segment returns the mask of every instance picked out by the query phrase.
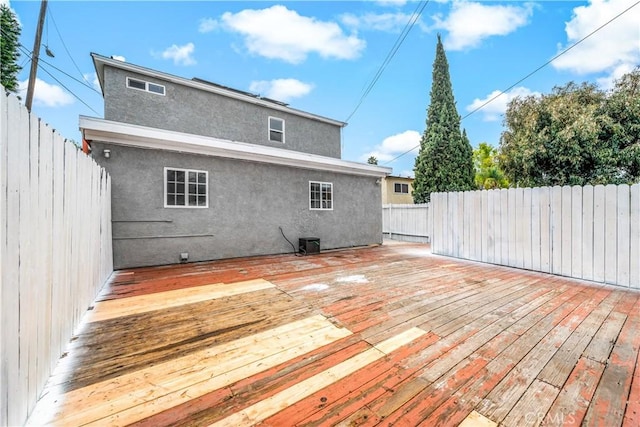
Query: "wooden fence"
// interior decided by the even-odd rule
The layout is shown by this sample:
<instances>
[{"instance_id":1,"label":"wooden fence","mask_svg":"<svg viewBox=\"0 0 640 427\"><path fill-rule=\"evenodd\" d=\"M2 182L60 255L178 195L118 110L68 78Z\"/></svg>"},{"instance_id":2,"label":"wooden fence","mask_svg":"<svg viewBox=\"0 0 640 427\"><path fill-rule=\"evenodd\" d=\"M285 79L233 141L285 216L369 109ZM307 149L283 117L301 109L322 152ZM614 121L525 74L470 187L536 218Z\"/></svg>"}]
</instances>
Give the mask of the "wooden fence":
<instances>
[{"instance_id":1,"label":"wooden fence","mask_svg":"<svg viewBox=\"0 0 640 427\"><path fill-rule=\"evenodd\" d=\"M432 194L431 203L434 220L432 253L533 270L626 287L640 288L640 183L635 185L579 186L550 187Z\"/></svg>"},{"instance_id":2,"label":"wooden fence","mask_svg":"<svg viewBox=\"0 0 640 427\"><path fill-rule=\"evenodd\" d=\"M429 242L431 234L432 224L429 207L429 204L387 204L383 206L383 234L387 237L399 240L418 242Z\"/></svg>"},{"instance_id":3,"label":"wooden fence","mask_svg":"<svg viewBox=\"0 0 640 427\"><path fill-rule=\"evenodd\" d=\"M0 425L22 425L33 408L50 374L86 310L112 272L110 180L105 171L89 158L23 107L14 96L6 96L4 88L0 87L0 329Z\"/></svg>"}]
</instances>

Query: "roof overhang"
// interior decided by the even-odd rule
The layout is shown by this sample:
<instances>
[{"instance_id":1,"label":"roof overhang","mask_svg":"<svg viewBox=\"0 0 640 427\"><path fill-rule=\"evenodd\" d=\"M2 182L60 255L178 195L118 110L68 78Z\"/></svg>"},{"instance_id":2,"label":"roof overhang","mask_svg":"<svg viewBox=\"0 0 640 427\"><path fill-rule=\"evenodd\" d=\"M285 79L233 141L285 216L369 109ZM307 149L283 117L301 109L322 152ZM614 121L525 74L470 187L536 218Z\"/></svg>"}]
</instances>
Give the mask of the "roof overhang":
<instances>
[{"instance_id":1,"label":"roof overhang","mask_svg":"<svg viewBox=\"0 0 640 427\"><path fill-rule=\"evenodd\" d=\"M304 153L295 151L221 139L129 124L84 116L80 116L79 125L85 139L89 141L99 141L119 145L147 149L152 149L195 154L286 166L305 169L319 170L354 175L377 177L384 177L392 173L392 169L380 166L354 162L323 156Z\"/></svg>"},{"instance_id":2,"label":"roof overhang","mask_svg":"<svg viewBox=\"0 0 640 427\"><path fill-rule=\"evenodd\" d=\"M100 86L104 97L104 67L109 66L162 80L208 92L243 101L248 103L257 105L318 121L341 127L345 127L347 123L299 110L256 97L251 96L195 80L191 80L165 73L150 69L126 62L106 57L95 53L91 53Z\"/></svg>"}]
</instances>

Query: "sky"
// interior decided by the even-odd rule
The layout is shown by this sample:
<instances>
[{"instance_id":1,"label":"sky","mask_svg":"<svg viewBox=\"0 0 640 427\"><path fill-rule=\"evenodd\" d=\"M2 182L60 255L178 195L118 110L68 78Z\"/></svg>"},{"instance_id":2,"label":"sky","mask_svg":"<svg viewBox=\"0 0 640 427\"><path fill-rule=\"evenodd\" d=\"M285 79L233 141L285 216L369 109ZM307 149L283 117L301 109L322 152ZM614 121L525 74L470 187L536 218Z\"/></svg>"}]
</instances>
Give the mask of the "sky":
<instances>
[{"instance_id":1,"label":"sky","mask_svg":"<svg viewBox=\"0 0 640 427\"><path fill-rule=\"evenodd\" d=\"M409 1L405 0L329 1L139 1L49 1L45 23L32 111L67 138L79 141L78 115L103 118L103 101L89 53L96 53L185 78L197 77L289 103L291 107L349 123L342 132L342 159L366 163L369 156L375 156L381 165L393 168L393 175L412 176L421 136L424 131L438 33L442 39L447 57L457 108L473 148L483 141L498 147L508 100L518 96L543 94L569 82L591 82L607 90L620 77L640 64L640 0L544 1ZM21 85L25 94L41 1L0 0L14 10L22 26ZM46 56L46 48L56 57Z\"/></svg>"}]
</instances>

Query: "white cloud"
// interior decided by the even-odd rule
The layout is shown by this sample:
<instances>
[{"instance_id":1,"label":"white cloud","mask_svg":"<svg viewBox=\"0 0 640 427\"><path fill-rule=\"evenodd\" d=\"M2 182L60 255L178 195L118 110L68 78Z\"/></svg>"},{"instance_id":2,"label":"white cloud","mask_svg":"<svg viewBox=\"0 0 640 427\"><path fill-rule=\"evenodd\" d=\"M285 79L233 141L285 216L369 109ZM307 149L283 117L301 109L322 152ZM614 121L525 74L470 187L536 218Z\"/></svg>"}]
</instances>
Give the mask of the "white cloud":
<instances>
[{"instance_id":1,"label":"white cloud","mask_svg":"<svg viewBox=\"0 0 640 427\"><path fill-rule=\"evenodd\" d=\"M83 74L85 81L91 83L95 89L99 91L101 90L99 81L96 72L91 72L93 73L87 73Z\"/></svg>"},{"instance_id":2,"label":"white cloud","mask_svg":"<svg viewBox=\"0 0 640 427\"><path fill-rule=\"evenodd\" d=\"M632 8L613 21L552 62L555 69L566 70L580 74L604 72L612 74L607 78L603 79L605 84L615 78L615 74L624 69L630 69L640 62L640 5ZM559 46L559 52L574 44L600 27L631 6L631 2L627 0L593 0L587 5L574 8L572 19L566 23L565 29L567 37L567 46Z\"/></svg>"},{"instance_id":3,"label":"white cloud","mask_svg":"<svg viewBox=\"0 0 640 427\"><path fill-rule=\"evenodd\" d=\"M36 77L36 81L33 94L33 104L48 107L60 107L74 103L74 98L59 86L48 83ZM23 81L19 82L19 95L25 100L28 86L28 79Z\"/></svg>"},{"instance_id":4,"label":"white cloud","mask_svg":"<svg viewBox=\"0 0 640 427\"><path fill-rule=\"evenodd\" d=\"M613 88L616 80L620 79L626 74L630 73L634 70L634 66L629 63L625 63L627 64L622 64L616 67L610 74L605 77L599 78L596 80L598 85L603 89L608 90Z\"/></svg>"},{"instance_id":5,"label":"white cloud","mask_svg":"<svg viewBox=\"0 0 640 427\"><path fill-rule=\"evenodd\" d=\"M390 136L384 139L381 144L377 145L372 151L362 155L360 159L362 161L366 161L371 155L377 158L379 162L386 162L391 160L403 153L410 151L415 155L418 154L421 137L419 132L412 130L408 130L401 133Z\"/></svg>"},{"instance_id":6,"label":"white cloud","mask_svg":"<svg viewBox=\"0 0 640 427\"><path fill-rule=\"evenodd\" d=\"M481 4L476 2L454 1L451 13L444 19L440 16L434 16L434 28L449 31L444 40L445 47L449 50L461 50L478 46L485 39L492 36L503 36L515 31L519 27L526 25L533 11L533 5L527 2L522 6Z\"/></svg>"},{"instance_id":7,"label":"white cloud","mask_svg":"<svg viewBox=\"0 0 640 427\"><path fill-rule=\"evenodd\" d=\"M501 115L505 113L509 102L516 97L537 96L541 94L524 87L517 87L507 92L500 95L501 91L496 90L487 95L484 99L480 99L476 98L471 104L466 107L466 111L473 111L482 106L490 100L493 100L478 111L484 115L484 121L496 121L501 119Z\"/></svg>"},{"instance_id":8,"label":"white cloud","mask_svg":"<svg viewBox=\"0 0 640 427\"><path fill-rule=\"evenodd\" d=\"M408 0L377 0L374 2L381 6L402 6L406 4Z\"/></svg>"},{"instance_id":9,"label":"white cloud","mask_svg":"<svg viewBox=\"0 0 640 427\"><path fill-rule=\"evenodd\" d=\"M355 35L345 35L337 23L320 21L312 17L301 16L296 12L288 9L281 5L276 5L266 9L258 10L247 9L234 14L227 12L222 15L221 20L227 30L241 34L244 38L244 42L249 52L269 58L282 60L295 64L304 61L308 54L315 52L324 58L349 59L357 58L365 47L366 43Z\"/></svg>"},{"instance_id":10,"label":"white cloud","mask_svg":"<svg viewBox=\"0 0 640 427\"><path fill-rule=\"evenodd\" d=\"M198 29L199 33L206 33L214 31L219 28L219 24L218 21L212 18L205 18L200 21L200 23Z\"/></svg>"},{"instance_id":11,"label":"white cloud","mask_svg":"<svg viewBox=\"0 0 640 427\"><path fill-rule=\"evenodd\" d=\"M192 55L195 49L194 44L190 42L182 46L179 46L175 44L166 49L160 54L161 58L166 59L172 59L175 65L180 65L187 66L196 64L196 62Z\"/></svg>"},{"instance_id":12,"label":"white cloud","mask_svg":"<svg viewBox=\"0 0 640 427\"><path fill-rule=\"evenodd\" d=\"M373 13L369 13L359 16L352 14L343 14L340 19L344 25L350 28L360 30L373 30L391 32L401 32L407 24L412 18L414 14L397 12L398 13L385 13L379 14ZM428 29L419 17L416 24L426 31Z\"/></svg>"},{"instance_id":13,"label":"white cloud","mask_svg":"<svg viewBox=\"0 0 640 427\"><path fill-rule=\"evenodd\" d=\"M121 61L122 62L126 62L126 58L124 56L118 55L112 55L111 58L115 60Z\"/></svg>"},{"instance_id":14,"label":"white cloud","mask_svg":"<svg viewBox=\"0 0 640 427\"><path fill-rule=\"evenodd\" d=\"M263 96L280 101L288 101L293 98L301 97L310 93L313 88L313 85L294 79L277 79L269 81L253 81L250 85L250 91L259 93Z\"/></svg>"}]
</instances>

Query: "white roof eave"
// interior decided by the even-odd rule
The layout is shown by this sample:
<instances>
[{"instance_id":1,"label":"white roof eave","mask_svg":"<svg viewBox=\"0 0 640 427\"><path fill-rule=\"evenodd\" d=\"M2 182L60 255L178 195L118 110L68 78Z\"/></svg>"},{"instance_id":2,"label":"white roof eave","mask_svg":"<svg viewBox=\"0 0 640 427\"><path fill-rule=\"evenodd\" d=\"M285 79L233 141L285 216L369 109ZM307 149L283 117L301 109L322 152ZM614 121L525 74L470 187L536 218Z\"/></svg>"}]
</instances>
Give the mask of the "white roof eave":
<instances>
[{"instance_id":1,"label":"white roof eave","mask_svg":"<svg viewBox=\"0 0 640 427\"><path fill-rule=\"evenodd\" d=\"M203 155L281 165L306 169L320 170L355 175L378 177L384 177L391 174L391 168L354 162L328 157L295 151L221 139L129 124L84 116L80 116L79 124L85 139L89 141L94 140L120 145L149 149L155 149Z\"/></svg>"}]
</instances>

